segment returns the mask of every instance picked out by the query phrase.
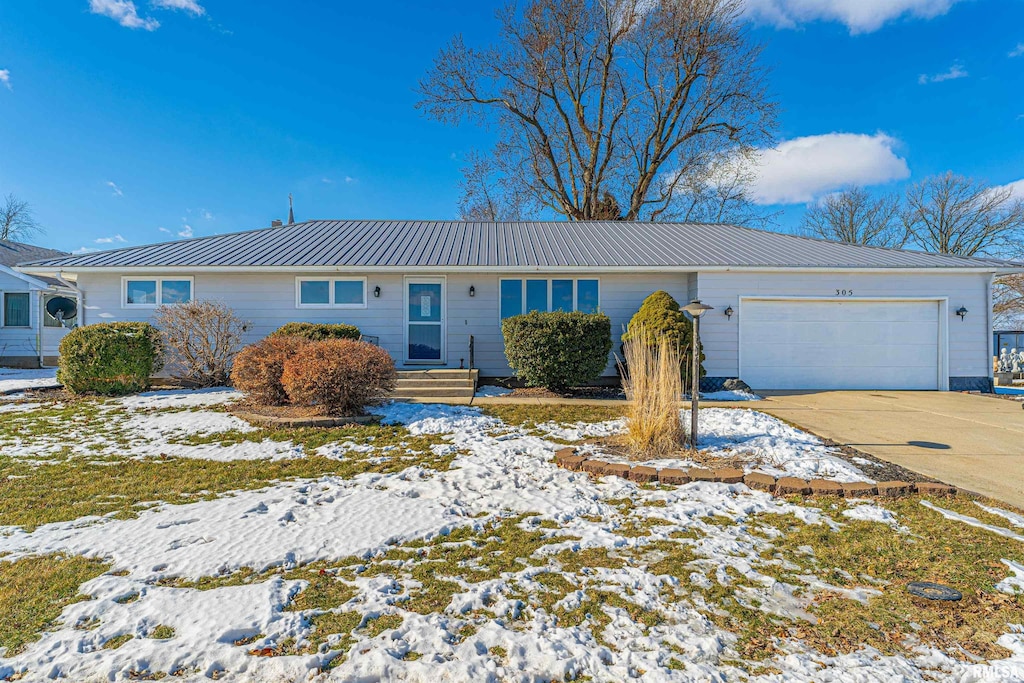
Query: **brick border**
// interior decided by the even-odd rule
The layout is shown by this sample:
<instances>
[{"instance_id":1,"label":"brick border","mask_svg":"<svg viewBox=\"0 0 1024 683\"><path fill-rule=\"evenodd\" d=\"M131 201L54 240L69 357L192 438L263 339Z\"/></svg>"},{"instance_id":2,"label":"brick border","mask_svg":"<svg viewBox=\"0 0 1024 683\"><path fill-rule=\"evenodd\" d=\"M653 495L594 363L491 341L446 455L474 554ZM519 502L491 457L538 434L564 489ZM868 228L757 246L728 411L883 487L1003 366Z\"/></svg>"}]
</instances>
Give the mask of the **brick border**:
<instances>
[{"instance_id":1,"label":"brick border","mask_svg":"<svg viewBox=\"0 0 1024 683\"><path fill-rule=\"evenodd\" d=\"M750 488L782 496L797 494L807 496L832 495L851 498L872 496L887 497L898 497L917 493L936 496L947 496L956 495L958 489L950 485L932 482L919 482L889 481L873 483L865 482L838 482L821 479L806 480L793 477L777 477L759 472L744 473L740 470L733 468L710 469L695 467L687 469L673 468L658 469L642 464L611 463L579 454L575 448L567 447L556 450L554 458L556 465L569 471L582 472L596 476L617 476L640 483L658 483L668 485L681 485L696 481L731 483L743 483Z\"/></svg>"}]
</instances>

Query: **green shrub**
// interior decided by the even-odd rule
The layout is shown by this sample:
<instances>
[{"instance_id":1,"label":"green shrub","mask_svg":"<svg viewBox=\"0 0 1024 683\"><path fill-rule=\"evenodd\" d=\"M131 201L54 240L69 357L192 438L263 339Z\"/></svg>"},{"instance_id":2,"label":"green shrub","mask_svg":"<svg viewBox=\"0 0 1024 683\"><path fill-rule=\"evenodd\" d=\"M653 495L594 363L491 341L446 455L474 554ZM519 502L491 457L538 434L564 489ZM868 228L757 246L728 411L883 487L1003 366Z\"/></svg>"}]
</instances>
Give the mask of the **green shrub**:
<instances>
[{"instance_id":1,"label":"green shrub","mask_svg":"<svg viewBox=\"0 0 1024 683\"><path fill-rule=\"evenodd\" d=\"M501 322L506 356L516 376L529 386L538 386L560 391L569 387L583 385L600 377L607 366L612 345L610 319L604 313L560 312L535 312L508 318Z\"/></svg>"},{"instance_id":2,"label":"green shrub","mask_svg":"<svg viewBox=\"0 0 1024 683\"><path fill-rule=\"evenodd\" d=\"M123 395L144 390L149 386L150 378L163 368L161 336L157 329L146 322L116 322L90 325L73 329L63 339L59 348L60 355L57 378L71 393L95 393L105 395Z\"/></svg>"},{"instance_id":3,"label":"green shrub","mask_svg":"<svg viewBox=\"0 0 1024 683\"><path fill-rule=\"evenodd\" d=\"M653 293L646 298L638 311L631 319L621 339L624 344L642 336L646 338L646 343L650 346L657 346L663 338L676 347L680 361L680 368L684 390L689 391L692 365L692 345L693 325L674 298L666 292L660 290ZM701 377L706 373L701 364ZM703 352L700 360L704 362Z\"/></svg>"},{"instance_id":4,"label":"green shrub","mask_svg":"<svg viewBox=\"0 0 1024 683\"><path fill-rule=\"evenodd\" d=\"M314 407L320 414L332 416L346 416L362 414L364 407L382 401L395 388L396 374L393 360L387 352L374 344L346 339L330 339L303 345L284 362L281 383L292 405Z\"/></svg>"},{"instance_id":5,"label":"green shrub","mask_svg":"<svg viewBox=\"0 0 1024 683\"><path fill-rule=\"evenodd\" d=\"M274 332L273 335L281 335L302 337L311 341L321 341L329 339L345 339L358 340L362 337L359 328L353 325L336 323L322 323L292 322L284 325Z\"/></svg>"}]
</instances>

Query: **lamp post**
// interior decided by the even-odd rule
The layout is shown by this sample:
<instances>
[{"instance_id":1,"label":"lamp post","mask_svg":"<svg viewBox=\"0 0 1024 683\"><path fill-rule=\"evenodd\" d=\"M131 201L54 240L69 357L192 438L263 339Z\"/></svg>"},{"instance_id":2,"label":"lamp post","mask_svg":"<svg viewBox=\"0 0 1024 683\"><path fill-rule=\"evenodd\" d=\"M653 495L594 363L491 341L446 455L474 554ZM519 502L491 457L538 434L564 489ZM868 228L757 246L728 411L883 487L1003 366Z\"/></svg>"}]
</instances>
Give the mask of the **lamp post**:
<instances>
[{"instance_id":1,"label":"lamp post","mask_svg":"<svg viewBox=\"0 0 1024 683\"><path fill-rule=\"evenodd\" d=\"M693 353L691 397L691 416L690 445L693 450L697 450L698 413L700 366L700 348L699 331L700 319L702 315L713 308L702 303L696 299L684 307L683 311L691 315L694 324L693 335Z\"/></svg>"}]
</instances>

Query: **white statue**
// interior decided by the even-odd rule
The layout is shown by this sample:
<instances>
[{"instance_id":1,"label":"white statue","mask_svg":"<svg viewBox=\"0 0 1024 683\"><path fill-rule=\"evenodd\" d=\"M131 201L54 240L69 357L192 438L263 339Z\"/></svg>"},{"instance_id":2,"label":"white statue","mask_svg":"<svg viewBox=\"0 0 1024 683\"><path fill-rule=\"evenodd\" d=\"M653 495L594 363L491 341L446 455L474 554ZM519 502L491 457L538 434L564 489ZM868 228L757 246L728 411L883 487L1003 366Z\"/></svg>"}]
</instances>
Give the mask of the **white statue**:
<instances>
[{"instance_id":1,"label":"white statue","mask_svg":"<svg viewBox=\"0 0 1024 683\"><path fill-rule=\"evenodd\" d=\"M1008 349L1004 347L1000 352L998 360L998 372L1003 373L1010 372L1011 363Z\"/></svg>"},{"instance_id":2,"label":"white statue","mask_svg":"<svg viewBox=\"0 0 1024 683\"><path fill-rule=\"evenodd\" d=\"M1019 353L1016 348L1010 351L1012 365L1011 368L1011 372L1016 373L1022 372L1022 363L1024 363L1024 353Z\"/></svg>"}]
</instances>

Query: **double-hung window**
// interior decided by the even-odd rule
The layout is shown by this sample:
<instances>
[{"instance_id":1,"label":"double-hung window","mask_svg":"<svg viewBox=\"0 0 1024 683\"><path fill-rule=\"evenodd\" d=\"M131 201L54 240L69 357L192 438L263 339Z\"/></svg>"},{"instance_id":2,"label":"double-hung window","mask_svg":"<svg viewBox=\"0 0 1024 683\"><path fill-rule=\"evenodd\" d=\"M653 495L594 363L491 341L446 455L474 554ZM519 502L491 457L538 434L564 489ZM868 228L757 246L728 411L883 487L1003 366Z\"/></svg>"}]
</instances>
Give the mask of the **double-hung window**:
<instances>
[{"instance_id":1,"label":"double-hung window","mask_svg":"<svg viewBox=\"0 0 1024 683\"><path fill-rule=\"evenodd\" d=\"M193 298L193 277L173 277L127 276L122 279L122 307L129 308L154 308L160 305L168 305L189 303Z\"/></svg>"},{"instance_id":2,"label":"double-hung window","mask_svg":"<svg viewBox=\"0 0 1024 683\"><path fill-rule=\"evenodd\" d=\"M533 311L563 311L567 312L578 311L589 313L597 312L599 308L599 281L595 279L537 278L514 279L510 278L500 280L500 315L501 319Z\"/></svg>"},{"instance_id":3,"label":"double-hung window","mask_svg":"<svg viewBox=\"0 0 1024 683\"><path fill-rule=\"evenodd\" d=\"M303 277L296 279L296 307L301 308L366 308L366 278L360 277L343 277L329 278Z\"/></svg>"},{"instance_id":4,"label":"double-hung window","mask_svg":"<svg viewBox=\"0 0 1024 683\"><path fill-rule=\"evenodd\" d=\"M2 322L4 327L30 327L30 295L26 292L6 292L1 295L2 297Z\"/></svg>"}]
</instances>

